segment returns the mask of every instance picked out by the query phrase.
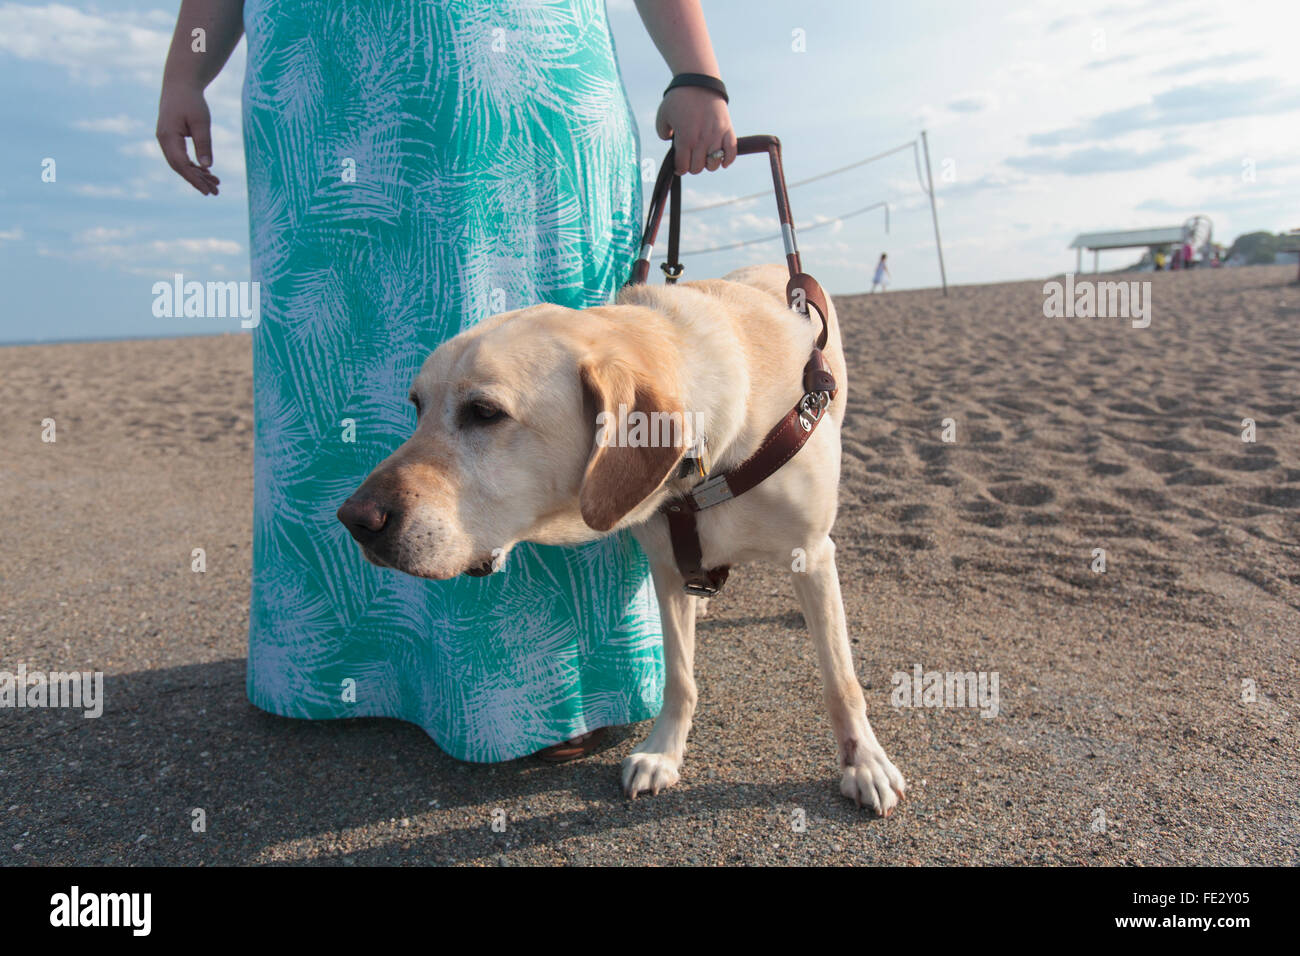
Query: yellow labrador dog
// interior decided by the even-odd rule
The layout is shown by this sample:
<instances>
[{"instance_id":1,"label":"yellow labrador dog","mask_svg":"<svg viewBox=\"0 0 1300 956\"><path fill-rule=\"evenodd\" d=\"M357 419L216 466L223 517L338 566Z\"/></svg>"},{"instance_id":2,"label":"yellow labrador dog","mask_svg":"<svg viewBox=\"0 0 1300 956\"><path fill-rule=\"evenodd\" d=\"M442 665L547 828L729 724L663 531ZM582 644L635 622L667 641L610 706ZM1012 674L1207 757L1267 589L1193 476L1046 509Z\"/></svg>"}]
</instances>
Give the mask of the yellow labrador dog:
<instances>
[{"instance_id":1,"label":"yellow labrador dog","mask_svg":"<svg viewBox=\"0 0 1300 956\"><path fill-rule=\"evenodd\" d=\"M712 471L728 469L748 457L801 396L802 371L819 328L786 306L784 266L742 268L720 280L626 287L611 305L577 311L548 303L493 316L441 345L425 362L409 393L419 413L415 434L372 472L338 513L372 563L431 579L490 573L519 541L570 546L627 526L649 556L662 617L666 681L663 707L648 738L623 762L622 785L629 798L676 783L697 698L693 674L696 598L685 593L661 505L701 481L698 474L680 478L683 456L704 449ZM833 305L825 354L840 389L804 448L779 470L745 494L697 514L704 568L761 560L790 569L793 586L816 644L830 721L839 746L843 794L883 815L893 810L906 785L873 734L852 660L830 532L836 511L847 374ZM686 425L679 443L615 441L613 424L632 413L677 415Z\"/></svg>"}]
</instances>

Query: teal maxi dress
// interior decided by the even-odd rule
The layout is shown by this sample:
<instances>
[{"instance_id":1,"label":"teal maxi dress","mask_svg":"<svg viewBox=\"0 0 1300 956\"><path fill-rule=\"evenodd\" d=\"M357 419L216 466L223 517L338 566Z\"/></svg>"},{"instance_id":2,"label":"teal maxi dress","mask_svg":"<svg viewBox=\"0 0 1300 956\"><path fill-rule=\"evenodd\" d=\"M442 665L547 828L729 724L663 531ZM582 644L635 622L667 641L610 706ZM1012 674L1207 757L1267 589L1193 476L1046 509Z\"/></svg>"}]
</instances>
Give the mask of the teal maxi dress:
<instances>
[{"instance_id":1,"label":"teal maxi dress","mask_svg":"<svg viewBox=\"0 0 1300 956\"><path fill-rule=\"evenodd\" d=\"M244 129L249 189L252 277L261 284L261 322L254 330L255 452L254 539L247 689L251 702L267 711L295 718L396 717L422 726L447 753L466 761L509 760L596 728L652 718L661 706L663 671L659 614L646 557L626 532L574 549L520 545L499 574L434 583L369 565L334 514L371 469L411 434L416 417L406 393L423 361L440 343L491 314L545 301L577 308L606 303L627 278L637 248L641 201L639 143L601 0L247 0L244 11L248 58L244 95Z\"/></svg>"}]
</instances>

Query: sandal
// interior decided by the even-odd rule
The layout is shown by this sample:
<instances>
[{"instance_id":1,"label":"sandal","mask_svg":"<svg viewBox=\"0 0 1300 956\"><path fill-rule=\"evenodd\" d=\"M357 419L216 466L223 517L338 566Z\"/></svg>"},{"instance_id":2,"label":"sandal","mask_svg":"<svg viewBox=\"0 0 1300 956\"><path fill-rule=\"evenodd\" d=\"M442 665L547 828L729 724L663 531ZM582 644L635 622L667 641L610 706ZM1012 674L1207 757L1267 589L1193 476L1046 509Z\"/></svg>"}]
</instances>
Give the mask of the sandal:
<instances>
[{"instance_id":1,"label":"sandal","mask_svg":"<svg viewBox=\"0 0 1300 956\"><path fill-rule=\"evenodd\" d=\"M596 751L606 736L606 727L597 729L543 749L535 753L536 758L549 763L564 763L585 757Z\"/></svg>"}]
</instances>

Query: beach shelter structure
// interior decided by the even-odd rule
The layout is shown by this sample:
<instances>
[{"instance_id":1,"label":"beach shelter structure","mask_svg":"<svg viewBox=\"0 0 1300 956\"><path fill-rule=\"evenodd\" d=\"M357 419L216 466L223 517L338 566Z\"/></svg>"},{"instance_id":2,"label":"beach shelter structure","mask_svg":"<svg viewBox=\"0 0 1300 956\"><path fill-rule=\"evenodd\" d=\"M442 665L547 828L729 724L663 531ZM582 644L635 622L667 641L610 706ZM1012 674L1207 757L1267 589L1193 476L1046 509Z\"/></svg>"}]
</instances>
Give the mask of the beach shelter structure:
<instances>
[{"instance_id":1,"label":"beach shelter structure","mask_svg":"<svg viewBox=\"0 0 1300 956\"><path fill-rule=\"evenodd\" d=\"M1185 233L1185 227L1181 225L1167 227L1109 232L1086 233L1078 235L1068 247L1078 249L1076 273L1082 272L1082 256L1085 249L1094 252L1094 273L1099 271L1098 267L1099 251L1104 249L1147 248L1182 243Z\"/></svg>"}]
</instances>

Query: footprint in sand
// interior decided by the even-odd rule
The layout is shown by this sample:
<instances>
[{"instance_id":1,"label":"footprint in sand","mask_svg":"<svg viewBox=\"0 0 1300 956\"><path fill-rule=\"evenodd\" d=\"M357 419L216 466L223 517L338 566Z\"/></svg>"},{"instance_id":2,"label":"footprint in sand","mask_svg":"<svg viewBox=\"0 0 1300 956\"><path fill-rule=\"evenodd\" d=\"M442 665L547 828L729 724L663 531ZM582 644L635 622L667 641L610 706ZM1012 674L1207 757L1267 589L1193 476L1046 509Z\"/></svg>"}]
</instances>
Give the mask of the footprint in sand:
<instances>
[{"instance_id":1,"label":"footprint in sand","mask_svg":"<svg viewBox=\"0 0 1300 956\"><path fill-rule=\"evenodd\" d=\"M1276 455L1276 451L1269 445L1244 445L1242 453L1216 456L1212 461L1215 467L1234 471L1249 472L1263 471L1275 467L1279 464Z\"/></svg>"},{"instance_id":2,"label":"footprint in sand","mask_svg":"<svg viewBox=\"0 0 1300 956\"><path fill-rule=\"evenodd\" d=\"M911 550L922 551L935 549L936 545L932 540L919 535L909 534L888 535L889 540L893 541Z\"/></svg>"},{"instance_id":3,"label":"footprint in sand","mask_svg":"<svg viewBox=\"0 0 1300 956\"><path fill-rule=\"evenodd\" d=\"M1198 468L1189 468L1169 475L1165 479L1166 485L1178 485L1201 486L1225 484L1225 478L1215 472Z\"/></svg>"},{"instance_id":4,"label":"footprint in sand","mask_svg":"<svg viewBox=\"0 0 1300 956\"><path fill-rule=\"evenodd\" d=\"M1113 502L1102 499L1090 498L1074 498L1068 502L1067 507L1068 511L1090 514L1117 515L1125 515L1130 514L1129 510Z\"/></svg>"},{"instance_id":5,"label":"footprint in sand","mask_svg":"<svg viewBox=\"0 0 1300 956\"><path fill-rule=\"evenodd\" d=\"M1027 507L1037 507L1053 501L1057 494L1049 486L1036 482L1019 481L1006 484L991 486L988 493L1003 503Z\"/></svg>"},{"instance_id":6,"label":"footprint in sand","mask_svg":"<svg viewBox=\"0 0 1300 956\"><path fill-rule=\"evenodd\" d=\"M1168 510L1174 507L1173 502L1164 494L1152 489L1138 487L1140 488L1120 488L1116 489L1119 494L1135 503L1156 511Z\"/></svg>"},{"instance_id":7,"label":"footprint in sand","mask_svg":"<svg viewBox=\"0 0 1300 956\"><path fill-rule=\"evenodd\" d=\"M1284 487L1254 487L1241 490L1241 496L1249 501L1269 507L1291 509L1300 508L1300 488Z\"/></svg>"},{"instance_id":8,"label":"footprint in sand","mask_svg":"<svg viewBox=\"0 0 1300 956\"><path fill-rule=\"evenodd\" d=\"M1177 437L1173 438L1154 441L1141 442L1151 448L1163 451L1193 453L1198 453L1207 450Z\"/></svg>"},{"instance_id":9,"label":"footprint in sand","mask_svg":"<svg viewBox=\"0 0 1300 956\"><path fill-rule=\"evenodd\" d=\"M1192 463L1177 455L1167 452L1143 456L1143 463L1149 469L1159 474L1169 475L1192 467Z\"/></svg>"},{"instance_id":10,"label":"footprint in sand","mask_svg":"<svg viewBox=\"0 0 1300 956\"><path fill-rule=\"evenodd\" d=\"M1111 410L1122 414L1143 416L1150 417L1159 417L1161 413L1157 410L1145 405L1134 402L1118 402L1108 406Z\"/></svg>"},{"instance_id":11,"label":"footprint in sand","mask_svg":"<svg viewBox=\"0 0 1300 956\"><path fill-rule=\"evenodd\" d=\"M997 503L984 499L974 499L967 501L961 502L959 506L964 513L957 516L962 520L991 528L1000 528L1006 525L1008 521L1007 514Z\"/></svg>"},{"instance_id":12,"label":"footprint in sand","mask_svg":"<svg viewBox=\"0 0 1300 956\"><path fill-rule=\"evenodd\" d=\"M911 524L927 518L933 513L931 506L924 504L905 504L888 509L886 515L889 519L899 524Z\"/></svg>"}]
</instances>

